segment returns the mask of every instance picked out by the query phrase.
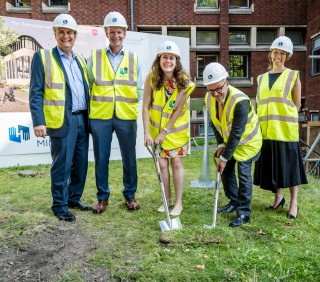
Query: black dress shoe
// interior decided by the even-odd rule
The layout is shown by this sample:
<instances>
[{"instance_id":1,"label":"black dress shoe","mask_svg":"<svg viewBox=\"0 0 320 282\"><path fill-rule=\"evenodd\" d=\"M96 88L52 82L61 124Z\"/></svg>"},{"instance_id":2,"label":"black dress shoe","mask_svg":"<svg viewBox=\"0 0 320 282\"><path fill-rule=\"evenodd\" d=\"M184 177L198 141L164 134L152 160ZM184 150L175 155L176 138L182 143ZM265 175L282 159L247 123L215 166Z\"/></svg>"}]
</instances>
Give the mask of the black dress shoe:
<instances>
[{"instance_id":1,"label":"black dress shoe","mask_svg":"<svg viewBox=\"0 0 320 282\"><path fill-rule=\"evenodd\" d=\"M86 205L80 201L78 202L70 202L68 203L68 207L72 209L80 209L82 211L91 211L92 209L92 207L88 205Z\"/></svg>"},{"instance_id":2,"label":"black dress shoe","mask_svg":"<svg viewBox=\"0 0 320 282\"><path fill-rule=\"evenodd\" d=\"M59 220L68 221L75 221L76 219L76 217L71 213L67 210L65 210L63 211L54 213L54 215L58 217Z\"/></svg>"},{"instance_id":3,"label":"black dress shoe","mask_svg":"<svg viewBox=\"0 0 320 282\"><path fill-rule=\"evenodd\" d=\"M250 217L248 216L242 215L238 215L234 220L230 222L229 226L232 227L237 227L250 221Z\"/></svg>"},{"instance_id":4,"label":"black dress shoe","mask_svg":"<svg viewBox=\"0 0 320 282\"><path fill-rule=\"evenodd\" d=\"M218 208L218 213L231 213L235 210L235 206L231 205L233 204L228 203L228 204L222 207Z\"/></svg>"}]
</instances>

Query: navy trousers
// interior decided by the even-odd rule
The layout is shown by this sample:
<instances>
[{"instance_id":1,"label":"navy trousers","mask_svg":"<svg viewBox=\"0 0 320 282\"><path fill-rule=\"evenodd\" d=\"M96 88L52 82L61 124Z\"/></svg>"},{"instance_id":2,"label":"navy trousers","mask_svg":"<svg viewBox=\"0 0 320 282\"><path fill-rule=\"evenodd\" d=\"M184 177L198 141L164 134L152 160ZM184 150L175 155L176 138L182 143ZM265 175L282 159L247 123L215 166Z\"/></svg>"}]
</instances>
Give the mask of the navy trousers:
<instances>
[{"instance_id":1,"label":"navy trousers","mask_svg":"<svg viewBox=\"0 0 320 282\"><path fill-rule=\"evenodd\" d=\"M73 115L69 121L70 123L70 128L66 137L50 137L51 141L51 153L52 157L51 176L51 189L53 200L52 211L57 213L68 209L68 202L78 203L83 193L87 173L88 163L88 152L89 138L88 125L86 115L81 114L79 115Z\"/></svg>"},{"instance_id":2,"label":"navy trousers","mask_svg":"<svg viewBox=\"0 0 320 282\"><path fill-rule=\"evenodd\" d=\"M260 151L256 156L246 161L238 162L233 158L228 161L224 170L221 177L223 182L224 190L226 196L230 201L230 203L236 207L237 214L240 215L250 216L251 212L252 189L253 185L251 172L252 162L257 160L260 154ZM235 169L236 163L237 165L238 175L239 185L238 185L236 177Z\"/></svg>"},{"instance_id":3,"label":"navy trousers","mask_svg":"<svg viewBox=\"0 0 320 282\"><path fill-rule=\"evenodd\" d=\"M90 124L94 150L95 162L95 173L97 190L97 200L106 200L110 197L109 176L109 162L111 150L111 145L113 132L115 132L119 143L121 153L123 168L123 196L129 200L134 198L137 187L137 177L136 154L137 120L121 120L116 117L108 120L91 119Z\"/></svg>"}]
</instances>

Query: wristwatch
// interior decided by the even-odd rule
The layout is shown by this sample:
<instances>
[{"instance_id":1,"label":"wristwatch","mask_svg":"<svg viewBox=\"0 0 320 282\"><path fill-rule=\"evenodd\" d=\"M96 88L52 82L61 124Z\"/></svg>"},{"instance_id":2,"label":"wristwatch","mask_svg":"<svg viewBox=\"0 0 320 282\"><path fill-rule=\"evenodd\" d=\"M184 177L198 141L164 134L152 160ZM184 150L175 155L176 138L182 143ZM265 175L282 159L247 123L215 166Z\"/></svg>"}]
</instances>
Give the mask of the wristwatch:
<instances>
[{"instance_id":1,"label":"wristwatch","mask_svg":"<svg viewBox=\"0 0 320 282\"><path fill-rule=\"evenodd\" d=\"M166 133L169 134L170 132L170 130L166 128L163 128Z\"/></svg>"}]
</instances>

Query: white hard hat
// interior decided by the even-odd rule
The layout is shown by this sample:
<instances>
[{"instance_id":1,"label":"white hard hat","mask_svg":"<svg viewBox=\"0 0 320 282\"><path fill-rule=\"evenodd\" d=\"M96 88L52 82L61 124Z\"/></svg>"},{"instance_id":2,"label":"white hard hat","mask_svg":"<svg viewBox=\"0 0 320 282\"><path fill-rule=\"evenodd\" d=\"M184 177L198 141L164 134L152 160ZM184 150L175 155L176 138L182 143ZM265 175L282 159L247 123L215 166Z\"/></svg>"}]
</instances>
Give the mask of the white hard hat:
<instances>
[{"instance_id":1,"label":"white hard hat","mask_svg":"<svg viewBox=\"0 0 320 282\"><path fill-rule=\"evenodd\" d=\"M111 12L107 14L104 20L104 24L103 26L104 28L112 26L116 26L121 27L127 29L128 27L125 18L118 12Z\"/></svg>"},{"instance_id":2,"label":"white hard hat","mask_svg":"<svg viewBox=\"0 0 320 282\"><path fill-rule=\"evenodd\" d=\"M270 48L270 50L277 49L283 50L284 51L288 53L289 53L289 57L291 57L293 53L293 44L290 38L285 36L281 36L277 38L273 41L273 42Z\"/></svg>"},{"instance_id":3,"label":"white hard hat","mask_svg":"<svg viewBox=\"0 0 320 282\"><path fill-rule=\"evenodd\" d=\"M203 74L203 84L206 85L212 84L220 81L227 78L229 76L228 73L224 67L219 63L209 63L205 68Z\"/></svg>"},{"instance_id":4,"label":"white hard hat","mask_svg":"<svg viewBox=\"0 0 320 282\"><path fill-rule=\"evenodd\" d=\"M176 43L175 43L172 41L165 41L161 43L158 49L157 55L159 56L163 54L164 53L168 53L176 55L174 56L180 57L180 52L179 48Z\"/></svg>"},{"instance_id":5,"label":"white hard hat","mask_svg":"<svg viewBox=\"0 0 320 282\"><path fill-rule=\"evenodd\" d=\"M55 30L55 28L60 27L68 28L77 32L78 30L77 24L75 20L71 15L67 14L60 14L54 19L53 26L53 30Z\"/></svg>"}]
</instances>

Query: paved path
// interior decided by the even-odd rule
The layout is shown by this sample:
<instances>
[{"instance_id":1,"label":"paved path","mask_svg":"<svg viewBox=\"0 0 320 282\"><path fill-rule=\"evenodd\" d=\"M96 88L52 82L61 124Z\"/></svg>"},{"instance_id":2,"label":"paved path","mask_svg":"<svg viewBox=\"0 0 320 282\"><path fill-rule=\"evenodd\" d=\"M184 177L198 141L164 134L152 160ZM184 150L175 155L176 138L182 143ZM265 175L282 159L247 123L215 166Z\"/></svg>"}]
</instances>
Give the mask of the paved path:
<instances>
[{"instance_id":1,"label":"paved path","mask_svg":"<svg viewBox=\"0 0 320 282\"><path fill-rule=\"evenodd\" d=\"M14 93L16 101L17 102L11 102L7 99L4 104L3 100L4 98L4 93L3 88L0 88L0 99L1 97L0 106L0 112L29 112L29 93L25 91L19 90L15 90Z\"/></svg>"}]
</instances>

